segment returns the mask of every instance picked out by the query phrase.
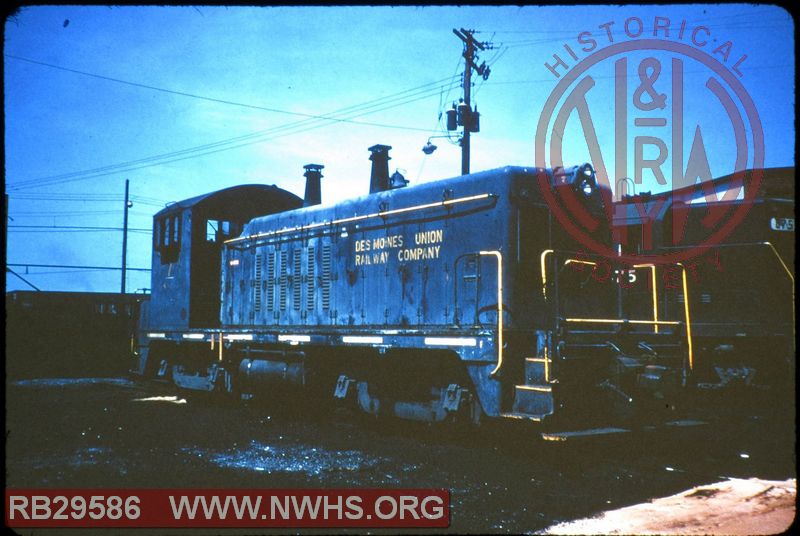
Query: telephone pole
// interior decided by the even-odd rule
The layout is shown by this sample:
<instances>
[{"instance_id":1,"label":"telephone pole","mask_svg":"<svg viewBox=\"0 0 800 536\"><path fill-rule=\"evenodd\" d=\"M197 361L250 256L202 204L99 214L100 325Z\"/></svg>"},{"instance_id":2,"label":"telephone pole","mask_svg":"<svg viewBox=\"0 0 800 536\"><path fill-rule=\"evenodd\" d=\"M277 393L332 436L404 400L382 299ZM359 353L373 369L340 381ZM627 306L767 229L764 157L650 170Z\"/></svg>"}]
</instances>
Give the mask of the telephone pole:
<instances>
[{"instance_id":1,"label":"telephone pole","mask_svg":"<svg viewBox=\"0 0 800 536\"><path fill-rule=\"evenodd\" d=\"M121 293L126 294L126 268L127 246L128 222L128 209L132 204L129 200L129 180L126 178L125 185L124 214L123 231L122 256L121 279Z\"/></svg>"},{"instance_id":2,"label":"telephone pole","mask_svg":"<svg viewBox=\"0 0 800 536\"><path fill-rule=\"evenodd\" d=\"M456 124L464 127L461 140L462 154L462 174L468 174L470 170L470 132L479 132L479 113L471 107L471 78L473 69L485 80L489 78L490 70L484 61L479 67L475 62L479 59L475 49L482 50L492 49L492 44L475 40L473 36L475 30L453 29L453 33L464 43L464 49L463 56L465 60L465 69L463 79L464 98L457 108L454 104L454 109L448 112L448 130L456 130Z\"/></svg>"}]
</instances>

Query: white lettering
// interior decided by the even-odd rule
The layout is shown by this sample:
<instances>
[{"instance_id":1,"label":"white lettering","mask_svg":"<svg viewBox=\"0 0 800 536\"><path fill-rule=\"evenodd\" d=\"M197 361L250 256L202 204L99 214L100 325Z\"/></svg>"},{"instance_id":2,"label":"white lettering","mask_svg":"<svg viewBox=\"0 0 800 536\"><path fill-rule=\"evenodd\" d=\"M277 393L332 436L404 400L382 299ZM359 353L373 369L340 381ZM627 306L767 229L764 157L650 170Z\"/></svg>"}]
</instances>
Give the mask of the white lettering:
<instances>
[{"instance_id":1,"label":"white lettering","mask_svg":"<svg viewBox=\"0 0 800 536\"><path fill-rule=\"evenodd\" d=\"M9 497L10 505L9 519L15 519L15 511L19 511L23 519L30 519L26 510L28 505L28 501L27 497L21 496L13 496L13 495Z\"/></svg>"}]
</instances>

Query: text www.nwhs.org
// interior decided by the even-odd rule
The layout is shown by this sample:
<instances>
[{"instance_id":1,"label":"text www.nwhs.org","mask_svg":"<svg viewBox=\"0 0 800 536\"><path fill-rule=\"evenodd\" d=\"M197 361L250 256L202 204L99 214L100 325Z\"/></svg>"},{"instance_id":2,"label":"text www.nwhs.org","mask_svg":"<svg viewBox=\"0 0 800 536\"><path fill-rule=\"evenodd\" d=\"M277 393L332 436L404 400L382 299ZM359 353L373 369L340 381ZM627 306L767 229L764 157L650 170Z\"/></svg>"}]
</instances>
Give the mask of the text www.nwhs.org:
<instances>
[{"instance_id":1,"label":"text www.nwhs.org","mask_svg":"<svg viewBox=\"0 0 800 536\"><path fill-rule=\"evenodd\" d=\"M444 500L438 496L429 496L421 499L416 496L396 496L385 495L377 497L372 504L369 512L364 510L364 497L354 495L343 497L297 495L287 496L269 496L269 505L262 510L264 496L224 496L214 495L210 497L202 496L169 496L170 504L175 519L227 519L232 515L235 519L266 520L357 520L377 518L383 520L417 520L424 519L435 520L442 519L445 514Z\"/></svg>"}]
</instances>

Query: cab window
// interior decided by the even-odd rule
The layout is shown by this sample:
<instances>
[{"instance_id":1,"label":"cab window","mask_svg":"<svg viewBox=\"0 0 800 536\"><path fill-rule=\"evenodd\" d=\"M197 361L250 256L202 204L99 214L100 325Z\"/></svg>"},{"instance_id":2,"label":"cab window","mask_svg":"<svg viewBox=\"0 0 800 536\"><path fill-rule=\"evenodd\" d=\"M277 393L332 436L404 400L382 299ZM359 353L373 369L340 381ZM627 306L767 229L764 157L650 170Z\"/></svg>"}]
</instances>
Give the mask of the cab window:
<instances>
[{"instance_id":1,"label":"cab window","mask_svg":"<svg viewBox=\"0 0 800 536\"><path fill-rule=\"evenodd\" d=\"M156 245L156 249L160 254L162 264L167 264L176 262L178 258L180 250L180 235L181 225L180 214L173 214L171 215L166 215L156 220L154 230Z\"/></svg>"}]
</instances>

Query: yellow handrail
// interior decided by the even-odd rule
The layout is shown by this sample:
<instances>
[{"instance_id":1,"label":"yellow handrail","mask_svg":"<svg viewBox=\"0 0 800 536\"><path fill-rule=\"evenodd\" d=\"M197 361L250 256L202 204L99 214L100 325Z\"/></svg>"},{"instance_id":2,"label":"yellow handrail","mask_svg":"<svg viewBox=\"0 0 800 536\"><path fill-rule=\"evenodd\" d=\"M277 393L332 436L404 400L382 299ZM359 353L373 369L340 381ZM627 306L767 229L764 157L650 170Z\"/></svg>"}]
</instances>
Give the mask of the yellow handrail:
<instances>
[{"instance_id":1,"label":"yellow handrail","mask_svg":"<svg viewBox=\"0 0 800 536\"><path fill-rule=\"evenodd\" d=\"M679 321L664 321L658 319L658 311L656 271L656 267L651 264L633 265L634 268L651 267L651 279L653 290L653 320L642 320L595 318L565 318L564 322L579 323L600 323L653 325L657 334L659 325L680 325ZM682 290L684 298L684 319L686 326L687 347L689 368L693 369L694 362L691 326L691 320L688 289L687 269L682 263L675 263L682 268ZM546 299L546 291L547 282L546 273L546 256L554 252L551 248L543 251L540 257L541 270L542 274L543 294ZM791 278L791 273L772 245L766 242L772 248L787 272ZM587 264L596 264L589 261L574 259L568 259L565 263L573 262Z\"/></svg>"},{"instance_id":2,"label":"yellow handrail","mask_svg":"<svg viewBox=\"0 0 800 536\"><path fill-rule=\"evenodd\" d=\"M688 352L689 368L693 369L693 348L691 330L690 308L689 303L688 288L687 271L685 266L680 263L675 263L682 268L682 288L684 299L684 306Z\"/></svg>"},{"instance_id":3,"label":"yellow handrail","mask_svg":"<svg viewBox=\"0 0 800 536\"><path fill-rule=\"evenodd\" d=\"M500 251L496 250L490 251L479 251L479 255L484 256L494 256L497 261L497 314L498 334L497 338L498 354L497 366L490 372L490 376L494 376L498 372L502 365L503 361L503 298L502 275L502 255Z\"/></svg>"},{"instance_id":4,"label":"yellow handrail","mask_svg":"<svg viewBox=\"0 0 800 536\"><path fill-rule=\"evenodd\" d=\"M651 270L652 300L653 298L653 320L656 321L658 320L658 313L657 290L656 267L654 264L639 264L632 267L635 268L650 268ZM658 333L658 324L654 324L654 333Z\"/></svg>"},{"instance_id":5,"label":"yellow handrail","mask_svg":"<svg viewBox=\"0 0 800 536\"><path fill-rule=\"evenodd\" d=\"M792 285L792 329L793 331L792 344L794 350L796 347L796 324L795 301L795 279L793 274L775 247L769 242L767 241L762 243L769 247L778 259L789 277Z\"/></svg>"},{"instance_id":6,"label":"yellow handrail","mask_svg":"<svg viewBox=\"0 0 800 536\"><path fill-rule=\"evenodd\" d=\"M548 254L554 253L554 249L545 249L540 256L540 264L541 272L543 297L546 299L547 298L546 287L547 289L546 266L546 258Z\"/></svg>"},{"instance_id":7,"label":"yellow handrail","mask_svg":"<svg viewBox=\"0 0 800 536\"><path fill-rule=\"evenodd\" d=\"M794 275L788 267L779 253L776 249L770 242L766 241L766 242L761 243L768 246L773 252L778 259L782 266L793 283L794 283Z\"/></svg>"},{"instance_id":8,"label":"yellow handrail","mask_svg":"<svg viewBox=\"0 0 800 536\"><path fill-rule=\"evenodd\" d=\"M547 255L554 253L554 249L545 249L540 256L540 265L542 281L543 298L547 298L546 288L547 284L546 269L546 259ZM578 259L570 259L565 259L564 265L571 263L585 264L593 266L598 265L595 262Z\"/></svg>"},{"instance_id":9,"label":"yellow handrail","mask_svg":"<svg viewBox=\"0 0 800 536\"><path fill-rule=\"evenodd\" d=\"M571 263L582 264L590 265L593 266L597 266L597 263L590 261L583 260L577 259L567 259L563 262L565 266Z\"/></svg>"},{"instance_id":10,"label":"yellow handrail","mask_svg":"<svg viewBox=\"0 0 800 536\"><path fill-rule=\"evenodd\" d=\"M547 341L545 341L544 350L544 370L545 382L548 383L550 382L549 359L549 355Z\"/></svg>"}]
</instances>

